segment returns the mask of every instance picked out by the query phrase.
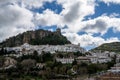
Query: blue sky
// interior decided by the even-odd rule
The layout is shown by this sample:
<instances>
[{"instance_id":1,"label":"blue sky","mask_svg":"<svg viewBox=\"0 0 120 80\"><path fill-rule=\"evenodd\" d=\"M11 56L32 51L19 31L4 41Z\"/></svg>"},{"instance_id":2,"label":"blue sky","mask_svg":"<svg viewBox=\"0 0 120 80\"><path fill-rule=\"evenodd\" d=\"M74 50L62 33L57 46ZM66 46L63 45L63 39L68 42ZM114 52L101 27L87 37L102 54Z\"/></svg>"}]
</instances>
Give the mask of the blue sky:
<instances>
[{"instance_id":1,"label":"blue sky","mask_svg":"<svg viewBox=\"0 0 120 80\"><path fill-rule=\"evenodd\" d=\"M120 4L115 4L111 3L108 5L103 2L97 2L98 6L96 6L95 10L95 14L90 16L87 16L86 19L89 18L93 19L94 18L98 17L104 14L111 15L113 13L120 14L120 9L119 11L120 7ZM119 15L118 17L120 17Z\"/></svg>"},{"instance_id":2,"label":"blue sky","mask_svg":"<svg viewBox=\"0 0 120 80\"><path fill-rule=\"evenodd\" d=\"M62 8L63 10L62 5L56 3L58 2L54 1L52 2L45 2L42 7L38 8L36 8L30 9L34 12L44 13L42 12L45 11L47 9L49 9L53 11L57 14L59 14L62 10Z\"/></svg>"},{"instance_id":3,"label":"blue sky","mask_svg":"<svg viewBox=\"0 0 120 80\"><path fill-rule=\"evenodd\" d=\"M80 43L82 47L83 47L88 50L92 48L96 47L104 43L106 43L120 41L120 0L13 0L7 1L9 0L3 0L5 1L0 1L0 37L1 37L0 41L2 41L9 37L16 35L25 31L31 30L42 29L54 31L57 29L55 28L61 28L62 34L68 38L73 44L77 44ZM9 29L12 32L8 32Z\"/></svg>"}]
</instances>

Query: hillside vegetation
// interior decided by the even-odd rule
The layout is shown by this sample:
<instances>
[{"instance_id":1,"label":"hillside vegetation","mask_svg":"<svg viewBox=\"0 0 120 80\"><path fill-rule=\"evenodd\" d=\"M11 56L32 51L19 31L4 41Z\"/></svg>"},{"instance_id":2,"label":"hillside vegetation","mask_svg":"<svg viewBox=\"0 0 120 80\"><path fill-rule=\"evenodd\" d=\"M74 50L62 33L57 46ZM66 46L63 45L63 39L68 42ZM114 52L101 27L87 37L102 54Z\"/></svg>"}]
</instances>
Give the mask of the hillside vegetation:
<instances>
[{"instance_id":1,"label":"hillside vegetation","mask_svg":"<svg viewBox=\"0 0 120 80\"><path fill-rule=\"evenodd\" d=\"M120 42L113 42L111 43L106 43L99 46L91 50L92 51L99 51L97 50L106 51L115 52L120 53Z\"/></svg>"}]
</instances>

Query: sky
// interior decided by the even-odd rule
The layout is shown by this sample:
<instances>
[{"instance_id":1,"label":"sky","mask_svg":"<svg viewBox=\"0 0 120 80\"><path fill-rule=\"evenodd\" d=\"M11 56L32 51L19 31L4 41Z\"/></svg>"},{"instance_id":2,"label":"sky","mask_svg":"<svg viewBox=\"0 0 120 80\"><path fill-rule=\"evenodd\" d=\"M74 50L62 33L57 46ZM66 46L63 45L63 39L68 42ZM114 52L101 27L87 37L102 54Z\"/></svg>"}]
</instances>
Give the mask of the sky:
<instances>
[{"instance_id":1,"label":"sky","mask_svg":"<svg viewBox=\"0 0 120 80\"><path fill-rule=\"evenodd\" d=\"M69 40L73 43L71 44L76 44L80 43L81 47L83 47L88 50L96 47L104 43L117 42L119 42L120 40L120 0L0 0L0 42L1 42L7 38L11 37L29 30L45 29L46 30L54 31L57 29L55 28L60 28L62 33L62 35L66 36L68 40Z\"/></svg>"}]
</instances>

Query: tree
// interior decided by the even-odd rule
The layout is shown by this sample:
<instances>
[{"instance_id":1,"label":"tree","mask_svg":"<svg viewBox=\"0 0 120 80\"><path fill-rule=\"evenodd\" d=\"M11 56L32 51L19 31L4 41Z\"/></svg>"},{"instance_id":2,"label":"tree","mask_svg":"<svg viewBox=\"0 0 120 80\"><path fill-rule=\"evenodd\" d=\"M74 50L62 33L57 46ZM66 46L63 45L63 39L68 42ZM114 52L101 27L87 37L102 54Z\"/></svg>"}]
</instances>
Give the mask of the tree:
<instances>
[{"instance_id":1,"label":"tree","mask_svg":"<svg viewBox=\"0 0 120 80\"><path fill-rule=\"evenodd\" d=\"M49 78L51 74L52 71L50 67L46 67L46 74L47 78Z\"/></svg>"},{"instance_id":2,"label":"tree","mask_svg":"<svg viewBox=\"0 0 120 80\"><path fill-rule=\"evenodd\" d=\"M2 47L0 51L0 55L3 55L8 54L7 50L6 49Z\"/></svg>"},{"instance_id":3,"label":"tree","mask_svg":"<svg viewBox=\"0 0 120 80\"><path fill-rule=\"evenodd\" d=\"M1 68L4 64L4 58L2 57L0 57L0 66Z\"/></svg>"},{"instance_id":4,"label":"tree","mask_svg":"<svg viewBox=\"0 0 120 80\"><path fill-rule=\"evenodd\" d=\"M54 63L54 67L62 67L62 63L61 62L57 62L55 59Z\"/></svg>"},{"instance_id":5,"label":"tree","mask_svg":"<svg viewBox=\"0 0 120 80\"><path fill-rule=\"evenodd\" d=\"M64 56L62 53L58 53L57 55L59 58L63 58Z\"/></svg>"},{"instance_id":6,"label":"tree","mask_svg":"<svg viewBox=\"0 0 120 80\"><path fill-rule=\"evenodd\" d=\"M83 67L87 67L89 65L87 63L83 62L81 62L80 66Z\"/></svg>"},{"instance_id":7,"label":"tree","mask_svg":"<svg viewBox=\"0 0 120 80\"><path fill-rule=\"evenodd\" d=\"M42 53L42 58L43 62L52 61L53 61L53 57L51 53L44 53L43 55Z\"/></svg>"},{"instance_id":8,"label":"tree","mask_svg":"<svg viewBox=\"0 0 120 80\"><path fill-rule=\"evenodd\" d=\"M0 55L4 55L4 48L2 47L0 51Z\"/></svg>"},{"instance_id":9,"label":"tree","mask_svg":"<svg viewBox=\"0 0 120 80\"><path fill-rule=\"evenodd\" d=\"M31 68L35 67L36 63L36 61L32 59L25 59L27 60L23 60L21 63L21 67L22 65L23 69L27 71L27 74Z\"/></svg>"},{"instance_id":10,"label":"tree","mask_svg":"<svg viewBox=\"0 0 120 80\"><path fill-rule=\"evenodd\" d=\"M79 51L75 52L74 51L74 56L79 57L77 56L82 56L83 54Z\"/></svg>"},{"instance_id":11,"label":"tree","mask_svg":"<svg viewBox=\"0 0 120 80\"><path fill-rule=\"evenodd\" d=\"M32 55L33 58L31 59L35 59L37 62L39 60L39 56L37 51L35 50L33 53L33 57Z\"/></svg>"},{"instance_id":12,"label":"tree","mask_svg":"<svg viewBox=\"0 0 120 80\"><path fill-rule=\"evenodd\" d=\"M88 72L88 74L92 74L97 72L97 65L95 64L91 64L87 66Z\"/></svg>"},{"instance_id":13,"label":"tree","mask_svg":"<svg viewBox=\"0 0 120 80\"><path fill-rule=\"evenodd\" d=\"M46 61L46 66L52 68L54 66L54 62L50 61L48 61L47 63Z\"/></svg>"},{"instance_id":14,"label":"tree","mask_svg":"<svg viewBox=\"0 0 120 80\"><path fill-rule=\"evenodd\" d=\"M76 66L75 64L73 67L73 70L77 72L78 68L77 64Z\"/></svg>"},{"instance_id":15,"label":"tree","mask_svg":"<svg viewBox=\"0 0 120 80\"><path fill-rule=\"evenodd\" d=\"M71 70L67 70L67 74L70 75L72 75L72 71Z\"/></svg>"},{"instance_id":16,"label":"tree","mask_svg":"<svg viewBox=\"0 0 120 80\"><path fill-rule=\"evenodd\" d=\"M62 66L59 71L60 74L66 74L66 70L67 70L66 66Z\"/></svg>"},{"instance_id":17,"label":"tree","mask_svg":"<svg viewBox=\"0 0 120 80\"><path fill-rule=\"evenodd\" d=\"M38 52L35 50L33 53L34 56L38 56Z\"/></svg>"},{"instance_id":18,"label":"tree","mask_svg":"<svg viewBox=\"0 0 120 80\"><path fill-rule=\"evenodd\" d=\"M75 59L72 63L72 65L77 65L77 61Z\"/></svg>"},{"instance_id":19,"label":"tree","mask_svg":"<svg viewBox=\"0 0 120 80\"><path fill-rule=\"evenodd\" d=\"M58 72L58 67L54 67L54 68L53 70L56 75Z\"/></svg>"},{"instance_id":20,"label":"tree","mask_svg":"<svg viewBox=\"0 0 120 80\"><path fill-rule=\"evenodd\" d=\"M110 62L105 63L107 64L107 68L110 69L113 65L114 67L115 62L113 60Z\"/></svg>"}]
</instances>

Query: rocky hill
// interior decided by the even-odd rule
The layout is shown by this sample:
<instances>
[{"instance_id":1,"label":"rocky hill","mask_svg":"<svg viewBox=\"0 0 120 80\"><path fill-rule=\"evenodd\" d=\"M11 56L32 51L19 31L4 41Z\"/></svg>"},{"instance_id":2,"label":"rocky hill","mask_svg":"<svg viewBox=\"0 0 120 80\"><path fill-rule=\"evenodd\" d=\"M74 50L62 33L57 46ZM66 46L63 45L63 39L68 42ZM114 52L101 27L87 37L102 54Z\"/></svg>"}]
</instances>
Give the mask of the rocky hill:
<instances>
[{"instance_id":1,"label":"rocky hill","mask_svg":"<svg viewBox=\"0 0 120 80\"><path fill-rule=\"evenodd\" d=\"M92 51L99 51L97 50L106 51L110 51L120 53L120 42L113 42L111 43L106 43L99 46L91 50Z\"/></svg>"},{"instance_id":2,"label":"rocky hill","mask_svg":"<svg viewBox=\"0 0 120 80\"><path fill-rule=\"evenodd\" d=\"M41 30L32 31L28 31L23 33L16 36L11 37L8 39L7 39L1 43L0 42L0 47L12 47L21 45L25 43L28 43L32 45L43 45L47 44L54 45L59 45L70 44L71 42L67 40L68 39L61 34L61 30L59 29L58 29L54 32L44 30L40 29Z\"/></svg>"}]
</instances>

